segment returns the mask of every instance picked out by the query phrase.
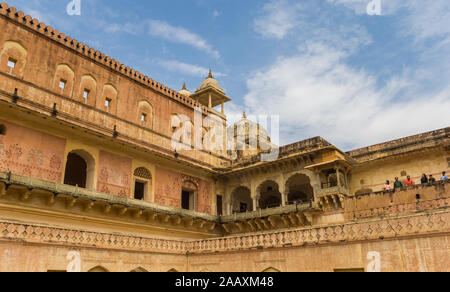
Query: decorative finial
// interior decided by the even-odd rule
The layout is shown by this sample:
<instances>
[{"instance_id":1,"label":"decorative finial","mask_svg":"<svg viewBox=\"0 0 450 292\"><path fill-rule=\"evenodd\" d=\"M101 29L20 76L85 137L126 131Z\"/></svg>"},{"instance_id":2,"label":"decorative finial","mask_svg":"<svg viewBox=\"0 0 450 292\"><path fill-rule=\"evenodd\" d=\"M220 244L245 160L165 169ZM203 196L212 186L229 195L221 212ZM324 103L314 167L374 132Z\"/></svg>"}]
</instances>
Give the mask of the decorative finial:
<instances>
[{"instance_id":1,"label":"decorative finial","mask_svg":"<svg viewBox=\"0 0 450 292\"><path fill-rule=\"evenodd\" d=\"M212 70L210 68L208 78L213 78L212 74Z\"/></svg>"},{"instance_id":2,"label":"decorative finial","mask_svg":"<svg viewBox=\"0 0 450 292\"><path fill-rule=\"evenodd\" d=\"M182 90L187 90L185 81L183 84Z\"/></svg>"},{"instance_id":3,"label":"decorative finial","mask_svg":"<svg viewBox=\"0 0 450 292\"><path fill-rule=\"evenodd\" d=\"M247 118L246 113L244 110L243 115L243 119L246 119Z\"/></svg>"}]
</instances>

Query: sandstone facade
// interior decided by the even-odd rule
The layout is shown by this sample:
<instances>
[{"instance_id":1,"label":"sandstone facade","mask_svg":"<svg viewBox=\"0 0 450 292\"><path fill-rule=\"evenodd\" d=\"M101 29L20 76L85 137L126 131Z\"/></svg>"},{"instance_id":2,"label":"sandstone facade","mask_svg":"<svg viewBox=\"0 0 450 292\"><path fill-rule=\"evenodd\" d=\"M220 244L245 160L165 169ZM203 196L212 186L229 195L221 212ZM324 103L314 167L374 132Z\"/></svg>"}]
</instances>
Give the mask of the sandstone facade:
<instances>
[{"instance_id":1,"label":"sandstone facade","mask_svg":"<svg viewBox=\"0 0 450 292\"><path fill-rule=\"evenodd\" d=\"M244 117L240 122L222 131L244 126L243 148L235 151L199 149L189 143L174 151L172 137L179 127L192 126L198 111L202 120L212 116L221 121L227 121L223 104L230 100L211 73L193 95L185 88L177 92L7 5L3 2L0 7L0 148L0 271L196 271L450 271L449 225L450 207L450 183L438 180L442 171L450 172L450 128L435 131L348 152L344 152L320 137L277 148L278 160L265 161L260 158L276 147L268 139L249 150L248 136L253 126L259 130L258 135L266 136L267 132ZM418 184L423 173L435 176L437 182L383 192L385 180L399 177L403 182L409 174ZM205 140L211 125L207 124L189 133L189 141ZM231 134L218 144L224 144L241 137ZM189 119L174 126L174 119L181 115ZM213 108L222 105L220 112Z\"/></svg>"}]
</instances>

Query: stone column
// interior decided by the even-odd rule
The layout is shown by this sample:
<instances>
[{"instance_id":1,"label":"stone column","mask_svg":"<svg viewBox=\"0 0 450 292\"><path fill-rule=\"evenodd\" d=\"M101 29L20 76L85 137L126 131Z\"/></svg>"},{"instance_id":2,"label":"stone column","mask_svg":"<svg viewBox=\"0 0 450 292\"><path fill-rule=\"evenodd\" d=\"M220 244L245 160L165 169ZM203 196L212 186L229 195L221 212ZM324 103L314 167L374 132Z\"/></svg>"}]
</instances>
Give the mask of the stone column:
<instances>
[{"instance_id":1,"label":"stone column","mask_svg":"<svg viewBox=\"0 0 450 292\"><path fill-rule=\"evenodd\" d=\"M280 190L281 196L282 206L286 206L287 204L287 196L286 191L284 187L281 187Z\"/></svg>"},{"instance_id":2,"label":"stone column","mask_svg":"<svg viewBox=\"0 0 450 292\"><path fill-rule=\"evenodd\" d=\"M258 199L255 197L251 198L253 199L253 211L257 211L258 209Z\"/></svg>"},{"instance_id":3,"label":"stone column","mask_svg":"<svg viewBox=\"0 0 450 292\"><path fill-rule=\"evenodd\" d=\"M339 187L341 186L340 179L340 170L338 166L336 166L337 181L337 186Z\"/></svg>"}]
</instances>

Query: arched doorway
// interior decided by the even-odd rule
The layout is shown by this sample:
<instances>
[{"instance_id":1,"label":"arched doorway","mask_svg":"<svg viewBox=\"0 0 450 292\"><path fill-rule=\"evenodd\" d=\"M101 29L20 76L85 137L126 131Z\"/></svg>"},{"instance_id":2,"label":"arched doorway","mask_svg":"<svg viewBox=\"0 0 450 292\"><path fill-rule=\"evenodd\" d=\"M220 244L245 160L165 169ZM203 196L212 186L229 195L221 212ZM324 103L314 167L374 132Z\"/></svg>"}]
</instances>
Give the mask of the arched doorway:
<instances>
[{"instance_id":1,"label":"arched doorway","mask_svg":"<svg viewBox=\"0 0 450 292\"><path fill-rule=\"evenodd\" d=\"M282 204L281 195L278 184L273 181L267 181L263 183L258 187L259 201L259 207L262 209L278 207Z\"/></svg>"},{"instance_id":2,"label":"arched doorway","mask_svg":"<svg viewBox=\"0 0 450 292\"><path fill-rule=\"evenodd\" d=\"M310 183L310 180L308 176L304 174L296 174L289 178L286 184L286 190L288 195L287 200L288 204L303 203L309 202L314 200L314 192L313 188Z\"/></svg>"},{"instance_id":3,"label":"arched doorway","mask_svg":"<svg viewBox=\"0 0 450 292\"><path fill-rule=\"evenodd\" d=\"M64 184L68 185L77 186L83 188L93 189L94 185L95 162L91 155L85 151L81 150L76 150L69 153L67 157L64 180Z\"/></svg>"},{"instance_id":4,"label":"arched doorway","mask_svg":"<svg viewBox=\"0 0 450 292\"><path fill-rule=\"evenodd\" d=\"M104 268L100 266L97 266L93 268L88 271L89 272L110 272Z\"/></svg>"},{"instance_id":5,"label":"arched doorway","mask_svg":"<svg viewBox=\"0 0 450 292\"><path fill-rule=\"evenodd\" d=\"M177 270L173 268L173 269L168 270L168 272L172 272L177 273L179 272Z\"/></svg>"},{"instance_id":6,"label":"arched doorway","mask_svg":"<svg viewBox=\"0 0 450 292\"><path fill-rule=\"evenodd\" d=\"M243 213L251 211L253 211L253 201L251 197L251 193L249 189L246 187L242 187L242 186L237 188L233 191L231 195L232 205L232 213Z\"/></svg>"},{"instance_id":7,"label":"arched doorway","mask_svg":"<svg viewBox=\"0 0 450 292\"><path fill-rule=\"evenodd\" d=\"M145 272L143 273L147 272L148 272L148 271L141 267L139 267L130 271L131 272Z\"/></svg>"},{"instance_id":8,"label":"arched doorway","mask_svg":"<svg viewBox=\"0 0 450 292\"><path fill-rule=\"evenodd\" d=\"M261 272L281 272L281 271L272 267L270 267L266 269Z\"/></svg>"}]
</instances>

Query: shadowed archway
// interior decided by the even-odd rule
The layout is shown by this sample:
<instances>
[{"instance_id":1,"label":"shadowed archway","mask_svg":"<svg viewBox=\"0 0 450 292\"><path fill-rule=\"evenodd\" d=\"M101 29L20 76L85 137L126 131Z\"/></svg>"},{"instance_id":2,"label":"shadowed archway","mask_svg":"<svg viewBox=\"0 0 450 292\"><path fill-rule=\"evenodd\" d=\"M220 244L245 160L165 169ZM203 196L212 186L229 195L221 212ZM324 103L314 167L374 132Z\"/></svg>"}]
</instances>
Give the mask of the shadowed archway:
<instances>
[{"instance_id":1,"label":"shadowed archway","mask_svg":"<svg viewBox=\"0 0 450 292\"><path fill-rule=\"evenodd\" d=\"M309 202L314 200L314 191L312 185L311 187L310 179L307 175L303 174L296 174L290 177L286 183L287 199L288 204L293 204L298 203L300 204Z\"/></svg>"},{"instance_id":2,"label":"shadowed archway","mask_svg":"<svg viewBox=\"0 0 450 292\"><path fill-rule=\"evenodd\" d=\"M77 186L83 188L91 189L94 187L95 161L93 157L87 152L83 150L75 150L68 153L67 160L65 169L64 184L73 186Z\"/></svg>"},{"instance_id":3,"label":"shadowed archway","mask_svg":"<svg viewBox=\"0 0 450 292\"><path fill-rule=\"evenodd\" d=\"M279 191L279 187L277 183L273 181L269 180L262 183L257 189L257 190L259 197L259 207L262 209L270 208L279 207L282 203L281 193Z\"/></svg>"},{"instance_id":4,"label":"shadowed archway","mask_svg":"<svg viewBox=\"0 0 450 292\"><path fill-rule=\"evenodd\" d=\"M253 201L251 197L251 191L246 187L242 186L238 187L233 191L231 195L232 207L232 212L235 213L242 213L246 212L253 211Z\"/></svg>"}]
</instances>

